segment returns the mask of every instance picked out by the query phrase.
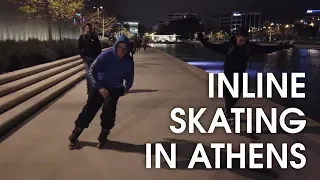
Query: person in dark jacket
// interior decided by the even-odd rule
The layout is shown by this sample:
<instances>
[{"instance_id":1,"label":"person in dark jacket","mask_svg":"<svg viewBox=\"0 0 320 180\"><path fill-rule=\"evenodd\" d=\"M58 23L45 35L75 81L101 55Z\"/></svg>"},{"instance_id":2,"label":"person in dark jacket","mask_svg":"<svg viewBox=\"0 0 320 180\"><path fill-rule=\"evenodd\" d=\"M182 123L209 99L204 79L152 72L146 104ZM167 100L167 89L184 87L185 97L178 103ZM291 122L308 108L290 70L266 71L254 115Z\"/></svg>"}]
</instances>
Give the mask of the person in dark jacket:
<instances>
[{"instance_id":1,"label":"person in dark jacket","mask_svg":"<svg viewBox=\"0 0 320 180\"><path fill-rule=\"evenodd\" d=\"M78 42L78 47L80 54L80 55L84 61L85 69L86 73L87 87L87 94L89 94L90 86L89 82L88 77L89 68L98 55L101 53L101 44L99 39L97 35L93 30L93 29L92 25L88 23L85 28L85 33L81 35L80 36Z\"/></svg>"},{"instance_id":2,"label":"person in dark jacket","mask_svg":"<svg viewBox=\"0 0 320 180\"><path fill-rule=\"evenodd\" d=\"M89 79L91 84L94 88L90 92L85 106L75 122L75 127L72 133L69 137L70 143L69 148L74 149L78 141L78 138L84 129L89 127L89 125L102 105L101 124L102 129L98 139L99 141L98 148L102 148L106 141L110 131L115 126L116 110L117 104L120 97L125 95L133 85L134 75L134 63L132 58L129 54L129 39L125 35L121 35L117 40L113 47L101 53L92 64L89 71Z\"/></svg>"},{"instance_id":3,"label":"person in dark jacket","mask_svg":"<svg viewBox=\"0 0 320 180\"><path fill-rule=\"evenodd\" d=\"M239 73L239 96L242 91L243 78L243 74L246 70L248 61L251 56L256 55L261 55L270 53L285 49L293 48L295 46L291 45L281 44L282 45L263 46L253 43L249 42L248 37L248 29L240 28L237 32L235 36L231 37L229 41L225 43L221 44L216 44L208 42L203 36L202 33L197 33L199 39L204 46L216 52L224 54L226 57L224 65L224 73L228 80L231 85L233 84L233 73ZM224 85L223 92L225 103L224 108L224 112L227 119L231 123L235 122L234 116L231 112L231 108L235 106L239 99L240 98L234 98L230 93L228 89Z\"/></svg>"},{"instance_id":4,"label":"person in dark jacket","mask_svg":"<svg viewBox=\"0 0 320 180\"><path fill-rule=\"evenodd\" d=\"M132 58L133 57L136 51L135 49L136 47L135 48L136 45L134 39L131 39L130 41L129 50L131 54Z\"/></svg>"}]
</instances>

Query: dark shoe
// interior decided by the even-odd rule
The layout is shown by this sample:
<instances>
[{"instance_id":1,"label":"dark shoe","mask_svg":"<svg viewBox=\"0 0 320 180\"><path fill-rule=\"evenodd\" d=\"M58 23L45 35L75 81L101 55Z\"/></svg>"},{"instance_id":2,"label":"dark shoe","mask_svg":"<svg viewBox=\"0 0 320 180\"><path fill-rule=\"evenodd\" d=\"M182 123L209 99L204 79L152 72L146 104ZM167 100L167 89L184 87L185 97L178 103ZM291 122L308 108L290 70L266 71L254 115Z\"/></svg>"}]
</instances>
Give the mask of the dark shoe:
<instances>
[{"instance_id":1,"label":"dark shoe","mask_svg":"<svg viewBox=\"0 0 320 180\"><path fill-rule=\"evenodd\" d=\"M70 144L69 145L69 149L71 150L75 149L78 142L78 139L81 134L83 131L83 129L82 128L76 127L72 132L72 133L69 137Z\"/></svg>"},{"instance_id":2,"label":"dark shoe","mask_svg":"<svg viewBox=\"0 0 320 180\"><path fill-rule=\"evenodd\" d=\"M99 143L98 143L97 147L98 149L102 149L106 142L107 142L107 138L110 133L110 130L102 129L102 130L98 138Z\"/></svg>"}]
</instances>

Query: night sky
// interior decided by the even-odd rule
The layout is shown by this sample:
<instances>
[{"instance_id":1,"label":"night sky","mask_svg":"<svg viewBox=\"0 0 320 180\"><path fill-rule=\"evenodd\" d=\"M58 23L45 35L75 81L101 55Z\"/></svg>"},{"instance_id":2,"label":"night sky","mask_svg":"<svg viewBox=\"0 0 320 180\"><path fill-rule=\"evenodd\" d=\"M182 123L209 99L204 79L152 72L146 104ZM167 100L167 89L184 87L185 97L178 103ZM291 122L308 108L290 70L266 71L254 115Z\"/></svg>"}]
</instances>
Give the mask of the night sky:
<instances>
[{"instance_id":1,"label":"night sky","mask_svg":"<svg viewBox=\"0 0 320 180\"><path fill-rule=\"evenodd\" d=\"M296 0L268 0L264 1L260 0L91 0L95 4L104 6L109 12L114 13L122 20L137 20L149 27L164 19L168 12L176 11L177 12L193 12L198 13L201 17L206 17L221 13L226 13L234 11L241 11L239 12L251 11L262 12L263 17L268 17L270 13L272 21L276 19L291 20L301 18L307 9L320 9L320 0L306 0L302 1ZM7 0L0 0L1 8L0 15L4 11L10 11L11 8L7 8L7 3L3 2ZM289 4L285 2L290 2Z\"/></svg>"},{"instance_id":2,"label":"night sky","mask_svg":"<svg viewBox=\"0 0 320 180\"><path fill-rule=\"evenodd\" d=\"M302 1L296 0L268 0L264 1L260 0L94 0L106 6L120 17L126 20L138 20L150 27L159 21L164 19L168 12L172 11L181 12L189 12L191 11L199 14L200 16L207 17L211 15L222 13L227 13L233 11L251 11L262 12L264 17L268 17L271 13L271 19L278 19L289 20L299 18L302 16L307 9L320 9L320 0L306 0ZM102 3L107 1L107 3Z\"/></svg>"}]
</instances>

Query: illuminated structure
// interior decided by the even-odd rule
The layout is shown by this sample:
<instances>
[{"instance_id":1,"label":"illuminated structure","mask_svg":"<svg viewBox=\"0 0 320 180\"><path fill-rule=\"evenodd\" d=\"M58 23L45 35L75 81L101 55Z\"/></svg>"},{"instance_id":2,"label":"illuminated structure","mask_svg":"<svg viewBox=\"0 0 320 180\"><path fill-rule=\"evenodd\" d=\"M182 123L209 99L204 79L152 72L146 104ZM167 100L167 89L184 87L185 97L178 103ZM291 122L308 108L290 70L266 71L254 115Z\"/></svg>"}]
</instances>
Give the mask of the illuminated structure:
<instances>
[{"instance_id":1,"label":"illuminated structure","mask_svg":"<svg viewBox=\"0 0 320 180\"><path fill-rule=\"evenodd\" d=\"M307 10L303 18L296 20L295 23L296 25L301 26L301 24L306 25L304 26L309 26L314 27L319 29L318 31L320 32L320 10Z\"/></svg>"},{"instance_id":2,"label":"illuminated structure","mask_svg":"<svg viewBox=\"0 0 320 180\"><path fill-rule=\"evenodd\" d=\"M301 23L312 26L316 26L320 24L320 10L307 10L305 15L303 19L299 21L301 22L299 23ZM319 30L320 32L320 29Z\"/></svg>"},{"instance_id":3,"label":"illuminated structure","mask_svg":"<svg viewBox=\"0 0 320 180\"><path fill-rule=\"evenodd\" d=\"M178 37L181 35L172 34L174 35L161 35L149 34L145 34L150 37L152 42L157 43L177 43L181 42Z\"/></svg>"},{"instance_id":4,"label":"illuminated structure","mask_svg":"<svg viewBox=\"0 0 320 180\"><path fill-rule=\"evenodd\" d=\"M195 13L169 13L166 18L164 22L167 24L168 23L173 20L177 20L186 18L192 16L197 17L199 16Z\"/></svg>"},{"instance_id":5,"label":"illuminated structure","mask_svg":"<svg viewBox=\"0 0 320 180\"><path fill-rule=\"evenodd\" d=\"M249 31L253 31L261 28L261 23L260 25L261 17L261 13L259 12L248 12L246 13L235 12L226 15L222 15L213 17L207 19L207 22L210 22L216 26L219 25L219 27L212 27L212 29L218 29L227 32L234 31L240 28L240 27L249 29L247 30Z\"/></svg>"},{"instance_id":6,"label":"illuminated structure","mask_svg":"<svg viewBox=\"0 0 320 180\"><path fill-rule=\"evenodd\" d=\"M129 32L133 34L138 34L139 30L139 22L135 21L125 21L127 22L123 22L123 25L127 24L129 27Z\"/></svg>"}]
</instances>

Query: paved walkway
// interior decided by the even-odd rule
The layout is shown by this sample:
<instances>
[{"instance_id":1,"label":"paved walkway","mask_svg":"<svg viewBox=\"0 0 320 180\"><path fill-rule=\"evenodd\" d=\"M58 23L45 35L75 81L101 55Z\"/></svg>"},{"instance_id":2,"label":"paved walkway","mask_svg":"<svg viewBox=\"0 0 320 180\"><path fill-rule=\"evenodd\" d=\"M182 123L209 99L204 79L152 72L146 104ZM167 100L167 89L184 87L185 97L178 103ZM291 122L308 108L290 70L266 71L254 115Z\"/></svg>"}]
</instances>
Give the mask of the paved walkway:
<instances>
[{"instance_id":1,"label":"paved walkway","mask_svg":"<svg viewBox=\"0 0 320 180\"><path fill-rule=\"evenodd\" d=\"M197 108L204 107L209 108L202 119L202 123L207 129L211 122L213 113L223 102L221 99L208 100L207 95L207 77L205 73L170 56L150 48L148 51L139 53L135 56L136 66L136 74L133 90L119 101L116 125L110 137L111 142L107 149L99 150L95 147L100 129L98 114L90 126L80 137L83 147L82 149L73 151L68 150L68 136L74 125L74 121L86 101L85 82L81 83L27 123L0 143L0 171L1 179L8 180L64 180L71 179L84 180L93 179L128 180L148 179L159 180L176 180L180 179L189 180L204 180L221 179L228 180L257 179L283 179L287 180L298 179L308 179L312 180L319 179L318 166L319 156L318 123L308 119L308 126L311 126L305 134L296 136L289 136L281 133L274 135L267 134L252 136L233 134L225 134L222 130L218 130L213 134L185 134L174 135L168 127L174 123L170 120L170 112L172 108L180 106L184 108L193 107ZM208 150L211 142L232 142L236 150L239 142L274 142L277 146L284 141L290 145L297 140L305 142L307 147L307 166L299 171L290 169L282 170L277 166L270 170L228 170L224 168L220 170L205 169L201 164L192 170L187 169L188 163L197 142L201 142L208 146L205 150ZM162 142L166 147L170 142L178 143L177 150L178 161L176 170L171 170L164 166L159 169L145 169L145 148L144 144L149 142ZM261 100L240 101L240 106L261 106ZM263 102L269 108L276 104ZM223 157L220 161L226 161ZM212 157L212 153L207 156Z\"/></svg>"}]
</instances>

